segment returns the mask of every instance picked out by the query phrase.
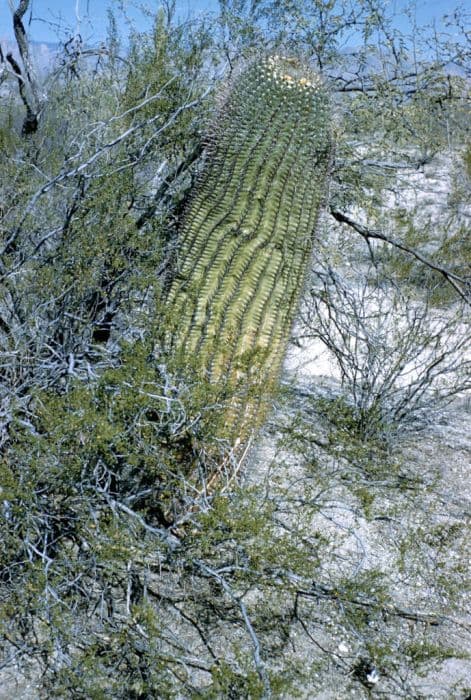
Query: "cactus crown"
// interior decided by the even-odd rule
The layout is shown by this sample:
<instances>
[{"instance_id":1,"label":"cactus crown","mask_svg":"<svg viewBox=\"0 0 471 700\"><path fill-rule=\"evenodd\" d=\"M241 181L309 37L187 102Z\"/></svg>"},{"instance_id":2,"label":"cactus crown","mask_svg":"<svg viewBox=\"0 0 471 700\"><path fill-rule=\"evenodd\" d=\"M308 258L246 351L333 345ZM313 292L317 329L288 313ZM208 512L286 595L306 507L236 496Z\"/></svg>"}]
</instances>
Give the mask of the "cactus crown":
<instances>
[{"instance_id":1,"label":"cactus crown","mask_svg":"<svg viewBox=\"0 0 471 700\"><path fill-rule=\"evenodd\" d=\"M170 341L173 350L217 387L228 408L222 412L221 434L233 442L242 438L263 418L265 404L276 382L303 284L317 220L324 195L330 156L329 102L320 78L305 68L300 61L281 56L271 56L253 63L238 76L219 115L217 128L207 166L181 226L177 268L167 296L171 330Z\"/></svg>"}]
</instances>

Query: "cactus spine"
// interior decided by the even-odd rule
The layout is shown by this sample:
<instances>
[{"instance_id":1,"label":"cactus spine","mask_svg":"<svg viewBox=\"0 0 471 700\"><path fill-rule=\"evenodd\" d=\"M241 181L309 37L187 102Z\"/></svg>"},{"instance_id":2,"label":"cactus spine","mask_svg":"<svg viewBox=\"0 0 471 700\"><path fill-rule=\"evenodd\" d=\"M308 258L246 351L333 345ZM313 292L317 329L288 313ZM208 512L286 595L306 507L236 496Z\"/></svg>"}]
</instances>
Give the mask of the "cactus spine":
<instances>
[{"instance_id":1,"label":"cactus spine","mask_svg":"<svg viewBox=\"0 0 471 700\"><path fill-rule=\"evenodd\" d=\"M312 247L313 235L326 186L330 147L328 98L317 75L309 73L296 60L273 56L252 64L235 81L221 114L208 163L182 224L176 273L170 285L167 300L172 327L171 336L172 350L193 364L211 383L216 384L228 407L221 417L221 434L232 441L243 440L264 415L263 405L277 379L302 287Z\"/></svg>"}]
</instances>

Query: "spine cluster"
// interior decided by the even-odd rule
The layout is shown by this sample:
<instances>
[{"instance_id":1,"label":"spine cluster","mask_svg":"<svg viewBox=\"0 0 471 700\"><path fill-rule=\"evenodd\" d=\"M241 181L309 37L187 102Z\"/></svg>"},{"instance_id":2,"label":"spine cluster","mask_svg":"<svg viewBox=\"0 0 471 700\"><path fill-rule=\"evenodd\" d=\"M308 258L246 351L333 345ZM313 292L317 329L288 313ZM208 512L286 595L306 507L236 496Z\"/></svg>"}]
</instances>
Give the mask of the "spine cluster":
<instances>
[{"instance_id":1,"label":"spine cluster","mask_svg":"<svg viewBox=\"0 0 471 700\"><path fill-rule=\"evenodd\" d=\"M326 93L317 75L305 71L297 61L276 55L252 64L235 82L219 117L213 150L198 188L182 223L176 272L168 292L172 350L192 364L207 379L218 386L228 409L224 413L224 435L232 440L241 439L264 415L263 405L276 382L301 292L312 247L314 233L325 189L330 154L329 105Z\"/></svg>"}]
</instances>

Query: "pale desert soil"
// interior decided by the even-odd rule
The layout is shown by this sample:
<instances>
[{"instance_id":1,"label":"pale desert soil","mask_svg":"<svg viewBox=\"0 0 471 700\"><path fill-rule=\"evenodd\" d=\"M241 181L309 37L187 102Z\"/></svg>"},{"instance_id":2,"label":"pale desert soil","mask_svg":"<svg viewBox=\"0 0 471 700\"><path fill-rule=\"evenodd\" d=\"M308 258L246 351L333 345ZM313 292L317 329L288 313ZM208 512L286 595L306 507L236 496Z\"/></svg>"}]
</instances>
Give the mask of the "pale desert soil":
<instances>
[{"instance_id":1,"label":"pale desert soil","mask_svg":"<svg viewBox=\"0 0 471 700\"><path fill-rule=\"evenodd\" d=\"M387 514L393 502L396 514L397 494L385 491L374 518L363 517L351 506L352 498L347 489L333 488L332 499L338 499L334 520L313 523L313 527L321 527L333 537L341 532L342 542L338 551L344 553L352 574L374 568L387 572L390 577L395 602L404 608L445 615L449 621L435 629L431 638L438 647L453 648L461 658L450 658L420 679L413 678L421 698L429 700L465 700L471 691L471 618L469 603L471 588L471 540L469 528L471 517L471 398L469 394L457 399L445 410L437 411L429 425L420 431L412 431L397 442L395 449L405 464L408 473L418 475L424 486L424 492L404 501L398 514L391 517ZM458 525L465 532L454 541L453 536L439 555L430 548L430 571L440 566L445 573L450 564L450 581L455 576L460 591L452 603L445 594L429 591L427 575L421 581L419 571L415 581L406 581L394 572L397 562L396 540L401 532L420 533L422 537L429 527L431 532L437 525L443 527ZM333 360L318 342L290 349L285 364L286 381L295 381L302 393L335 394L339 388L338 370ZM306 688L303 698L315 700L341 700L348 697L378 697L396 698L394 692L382 690L381 683L368 694L363 689L355 690L347 689L341 677L333 674L327 689ZM272 445L268 439L259 454L257 478L269 460ZM456 574L452 564L457 561L462 564L462 573ZM292 484L303 484L302 476L299 470ZM335 651L336 640L323 639ZM292 462L291 468L296 474L296 465ZM298 396L297 407L303 404Z\"/></svg>"}]
</instances>

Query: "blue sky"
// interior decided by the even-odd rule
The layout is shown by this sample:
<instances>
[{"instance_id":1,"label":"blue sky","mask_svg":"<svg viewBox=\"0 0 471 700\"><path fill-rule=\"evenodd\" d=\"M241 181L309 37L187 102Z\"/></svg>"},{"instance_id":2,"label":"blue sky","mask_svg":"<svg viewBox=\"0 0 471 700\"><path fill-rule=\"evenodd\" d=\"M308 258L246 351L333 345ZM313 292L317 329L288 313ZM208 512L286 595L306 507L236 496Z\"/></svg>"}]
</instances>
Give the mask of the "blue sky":
<instances>
[{"instance_id":1,"label":"blue sky","mask_svg":"<svg viewBox=\"0 0 471 700\"><path fill-rule=\"evenodd\" d=\"M107 11L113 4L111 0L31 0L31 10L25 16L24 20L30 37L34 40L44 42L56 42L58 35L63 38L62 31L68 36L80 26L80 31L85 39L96 40L105 37L108 23ZM179 11L185 16L217 8L217 0L177 0ZM9 37L13 35L12 28L11 12L8 0L0 0L0 37ZM139 28L145 24L145 19L141 13L129 6L127 11L130 18ZM159 7L158 0L146 3L151 7ZM80 25L77 18L77 6L80 19ZM13 0L16 7L19 0Z\"/></svg>"},{"instance_id":2,"label":"blue sky","mask_svg":"<svg viewBox=\"0 0 471 700\"><path fill-rule=\"evenodd\" d=\"M107 9L112 3L105 0L32 0L32 12L26 15L28 30L32 39L43 42L53 42L57 40L57 31L63 39L62 31L69 37L71 32L79 26L75 11L77 6L82 20L80 27L81 34L85 40L98 40L105 36L107 24ZM436 19L452 9L457 3L453 0L417 0L417 20L421 23ZM180 13L185 16L207 10L216 9L218 5L217 0L178 0L177 5ZM8 0L0 0L0 37L7 37L12 35L11 13ZM129 9L129 17L136 22L136 26L141 27L144 21L142 16L138 11ZM400 13L407 0L390 0L390 5L396 12ZM154 0L148 5L158 7L158 0ZM470 6L471 0L464 0L463 6ZM12 0L16 5L19 0ZM398 27L402 24L399 18Z\"/></svg>"}]
</instances>

